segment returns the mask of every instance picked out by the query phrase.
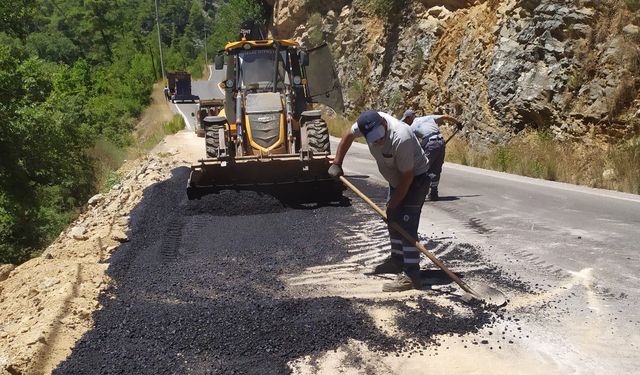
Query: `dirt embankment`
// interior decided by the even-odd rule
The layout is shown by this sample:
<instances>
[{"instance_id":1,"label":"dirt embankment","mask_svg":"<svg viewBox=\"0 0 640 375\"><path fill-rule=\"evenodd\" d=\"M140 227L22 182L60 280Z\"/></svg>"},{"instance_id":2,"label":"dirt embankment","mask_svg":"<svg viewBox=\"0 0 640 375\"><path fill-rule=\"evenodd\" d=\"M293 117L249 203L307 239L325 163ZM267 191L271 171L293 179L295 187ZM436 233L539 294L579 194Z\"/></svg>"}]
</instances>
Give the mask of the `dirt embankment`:
<instances>
[{"instance_id":1,"label":"dirt embankment","mask_svg":"<svg viewBox=\"0 0 640 375\"><path fill-rule=\"evenodd\" d=\"M127 234L130 210L138 204L146 187L167 177L177 163L183 163L176 150L169 150L158 155L144 157L126 163L118 172L122 177L121 181L104 194L98 194L90 199L82 214L38 257L16 267L4 265L0 270L0 374L34 374L49 373L61 361L69 355L77 340L93 326L92 313L100 307L97 297L110 283L110 278L105 274L110 256L122 242L128 241ZM143 137L150 129L173 116L164 101L157 100L162 95L154 95L154 102L140 119L139 132Z\"/></svg>"}]
</instances>

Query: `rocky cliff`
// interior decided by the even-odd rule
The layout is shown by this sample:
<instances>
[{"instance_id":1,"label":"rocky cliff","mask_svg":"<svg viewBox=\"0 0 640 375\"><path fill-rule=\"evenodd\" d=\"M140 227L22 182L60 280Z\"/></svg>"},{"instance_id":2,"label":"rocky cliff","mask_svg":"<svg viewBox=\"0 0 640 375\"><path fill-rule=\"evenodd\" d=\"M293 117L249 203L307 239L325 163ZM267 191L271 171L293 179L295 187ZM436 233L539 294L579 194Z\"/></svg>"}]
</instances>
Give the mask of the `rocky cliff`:
<instances>
[{"instance_id":1,"label":"rocky cliff","mask_svg":"<svg viewBox=\"0 0 640 375\"><path fill-rule=\"evenodd\" d=\"M481 144L501 142L526 129L548 130L558 138L600 139L609 143L638 133L640 128L640 13L636 0L500 0L478 1L456 0L337 0L319 1L297 0L266 0L273 8L271 31L278 37L295 37L308 47L326 39L334 52L348 108L354 111L370 106L398 114L408 106L425 113L451 113L465 120L473 130L469 135L471 142Z\"/></svg>"}]
</instances>

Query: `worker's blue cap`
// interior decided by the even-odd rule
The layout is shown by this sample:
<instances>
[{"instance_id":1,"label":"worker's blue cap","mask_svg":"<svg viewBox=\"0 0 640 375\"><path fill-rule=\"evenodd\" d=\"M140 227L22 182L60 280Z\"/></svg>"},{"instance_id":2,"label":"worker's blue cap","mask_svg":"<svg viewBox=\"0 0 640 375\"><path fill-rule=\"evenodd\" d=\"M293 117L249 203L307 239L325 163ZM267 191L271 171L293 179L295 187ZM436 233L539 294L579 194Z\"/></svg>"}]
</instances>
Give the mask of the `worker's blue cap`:
<instances>
[{"instance_id":1,"label":"worker's blue cap","mask_svg":"<svg viewBox=\"0 0 640 375\"><path fill-rule=\"evenodd\" d=\"M373 143L385 136L385 128L382 126L384 121L381 115L377 111L373 110L368 110L360 114L357 120L357 124L360 131L365 137L368 143Z\"/></svg>"},{"instance_id":2,"label":"worker's blue cap","mask_svg":"<svg viewBox=\"0 0 640 375\"><path fill-rule=\"evenodd\" d=\"M409 109L405 111L401 120L402 121L404 122L407 118L411 117L415 117L416 116L416 112L414 110L410 109Z\"/></svg>"}]
</instances>

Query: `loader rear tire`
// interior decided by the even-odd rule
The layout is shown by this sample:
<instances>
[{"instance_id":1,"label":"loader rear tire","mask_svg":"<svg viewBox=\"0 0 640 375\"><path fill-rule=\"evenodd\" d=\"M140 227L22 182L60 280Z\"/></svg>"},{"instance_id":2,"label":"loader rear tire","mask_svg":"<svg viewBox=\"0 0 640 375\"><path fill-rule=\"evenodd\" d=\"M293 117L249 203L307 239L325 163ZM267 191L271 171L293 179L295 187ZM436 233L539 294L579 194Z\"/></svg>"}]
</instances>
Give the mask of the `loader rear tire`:
<instances>
[{"instance_id":1,"label":"loader rear tire","mask_svg":"<svg viewBox=\"0 0 640 375\"><path fill-rule=\"evenodd\" d=\"M307 130L308 142L310 150L320 153L325 152L330 153L330 145L328 128L326 123L322 118L308 121L305 124Z\"/></svg>"},{"instance_id":2,"label":"loader rear tire","mask_svg":"<svg viewBox=\"0 0 640 375\"><path fill-rule=\"evenodd\" d=\"M219 129L224 129L226 125L222 124L212 124L214 125L209 125L205 127L205 135L206 153L208 158L214 158L218 157L219 146Z\"/></svg>"}]
</instances>

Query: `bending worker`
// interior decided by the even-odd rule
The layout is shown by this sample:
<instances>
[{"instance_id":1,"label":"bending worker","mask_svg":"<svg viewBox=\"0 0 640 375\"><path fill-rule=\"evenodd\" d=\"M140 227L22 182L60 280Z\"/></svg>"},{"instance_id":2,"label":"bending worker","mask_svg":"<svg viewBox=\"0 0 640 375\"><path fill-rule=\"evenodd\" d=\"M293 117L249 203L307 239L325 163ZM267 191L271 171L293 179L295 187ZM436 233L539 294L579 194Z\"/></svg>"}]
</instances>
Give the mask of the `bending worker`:
<instances>
[{"instance_id":1,"label":"bending worker","mask_svg":"<svg viewBox=\"0 0 640 375\"><path fill-rule=\"evenodd\" d=\"M459 120L453 117L445 115L434 115L424 116L416 118L416 113L410 109L405 111L401 120L412 127L411 128L420 141L421 146L429 161L428 173L430 178L430 183L429 200L434 201L439 200L438 187L445 157L446 148L444 139L439 130L438 125L439 121L448 121L456 124L459 129L462 125Z\"/></svg>"},{"instance_id":2,"label":"bending worker","mask_svg":"<svg viewBox=\"0 0 640 375\"><path fill-rule=\"evenodd\" d=\"M417 139L408 125L386 113L370 110L360 114L356 122L343 136L338 146L334 162L328 173L334 177L343 176L342 164L345 156L355 138L361 136L365 136L370 152L376 161L379 171L389 184L389 195L386 209L389 222L395 222L416 239L422 206L429 188L429 178L427 174L427 161ZM390 226L388 227L391 246L391 256L374 268L372 274L394 273L399 275L393 282L383 284L383 291L400 291L421 287L419 263L419 253L414 244L406 240Z\"/></svg>"}]
</instances>

